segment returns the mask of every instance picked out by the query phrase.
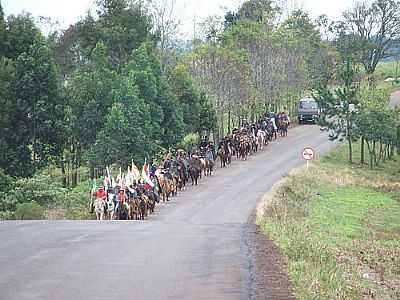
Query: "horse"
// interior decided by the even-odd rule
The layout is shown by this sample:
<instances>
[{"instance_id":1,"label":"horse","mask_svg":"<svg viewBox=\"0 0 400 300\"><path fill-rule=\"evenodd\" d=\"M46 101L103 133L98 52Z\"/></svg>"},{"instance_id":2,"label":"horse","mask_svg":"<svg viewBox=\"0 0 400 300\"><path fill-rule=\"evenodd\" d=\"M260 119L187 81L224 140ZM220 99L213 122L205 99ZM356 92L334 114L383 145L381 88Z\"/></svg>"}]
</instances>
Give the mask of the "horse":
<instances>
[{"instance_id":1,"label":"horse","mask_svg":"<svg viewBox=\"0 0 400 300\"><path fill-rule=\"evenodd\" d=\"M186 167L184 163L185 162L181 160L177 160L178 165L179 181L180 186L179 187L181 191L185 190L186 182L188 181Z\"/></svg>"},{"instance_id":2,"label":"horse","mask_svg":"<svg viewBox=\"0 0 400 300\"><path fill-rule=\"evenodd\" d=\"M114 218L114 214L115 208L114 197L116 197L112 194L109 194L108 201L107 199L106 205L107 203L106 214L106 218L109 220L113 220Z\"/></svg>"},{"instance_id":3,"label":"horse","mask_svg":"<svg viewBox=\"0 0 400 300\"><path fill-rule=\"evenodd\" d=\"M288 130L289 122L285 120L283 120L282 122L281 120L280 128L280 132L282 137L286 137L288 134Z\"/></svg>"},{"instance_id":4,"label":"horse","mask_svg":"<svg viewBox=\"0 0 400 300\"><path fill-rule=\"evenodd\" d=\"M138 220L139 218L139 204L137 198L136 199L132 197L132 198L129 199L129 204L128 202L129 208L128 215L130 220Z\"/></svg>"},{"instance_id":5,"label":"horse","mask_svg":"<svg viewBox=\"0 0 400 300\"><path fill-rule=\"evenodd\" d=\"M153 214L155 210L155 206L157 201L157 198L153 191L146 191L146 195L148 200L148 209L150 214Z\"/></svg>"},{"instance_id":6,"label":"horse","mask_svg":"<svg viewBox=\"0 0 400 300\"><path fill-rule=\"evenodd\" d=\"M251 145L251 149L252 153L256 153L258 150L258 145L256 137L253 135L251 136L250 137Z\"/></svg>"},{"instance_id":7,"label":"horse","mask_svg":"<svg viewBox=\"0 0 400 300\"><path fill-rule=\"evenodd\" d=\"M206 158L208 162L208 167L207 171L208 175L212 175L214 164L214 159L213 154L211 150L207 150L205 156L206 154Z\"/></svg>"},{"instance_id":8,"label":"horse","mask_svg":"<svg viewBox=\"0 0 400 300\"><path fill-rule=\"evenodd\" d=\"M127 203L125 203L119 202L119 206L118 204L115 211L115 216L117 220L128 220L129 218L129 209Z\"/></svg>"},{"instance_id":9,"label":"horse","mask_svg":"<svg viewBox=\"0 0 400 300\"><path fill-rule=\"evenodd\" d=\"M192 183L192 185L198 185L198 181L200 174L201 171L196 166L192 165L189 168L189 173Z\"/></svg>"},{"instance_id":10,"label":"horse","mask_svg":"<svg viewBox=\"0 0 400 300\"><path fill-rule=\"evenodd\" d=\"M240 157L242 160L246 160L248 155L250 154L251 150L251 145L249 141L245 138L241 138L239 149Z\"/></svg>"},{"instance_id":11,"label":"horse","mask_svg":"<svg viewBox=\"0 0 400 300\"><path fill-rule=\"evenodd\" d=\"M171 194L172 190L171 182L162 172L158 175L161 189L162 199L163 197L163 202L169 201L169 198Z\"/></svg>"},{"instance_id":12,"label":"horse","mask_svg":"<svg viewBox=\"0 0 400 300\"><path fill-rule=\"evenodd\" d=\"M227 159L227 155L223 146L221 146L218 151L219 152L217 152L220 159L221 168L226 167Z\"/></svg>"},{"instance_id":13,"label":"horse","mask_svg":"<svg viewBox=\"0 0 400 300\"><path fill-rule=\"evenodd\" d=\"M94 202L94 212L95 210L97 220L103 220L104 218L105 201L102 199L97 198Z\"/></svg>"},{"instance_id":14,"label":"horse","mask_svg":"<svg viewBox=\"0 0 400 300\"><path fill-rule=\"evenodd\" d=\"M148 208L145 196L143 195L139 197L139 219L141 220L145 220L145 218L147 215L147 210Z\"/></svg>"},{"instance_id":15,"label":"horse","mask_svg":"<svg viewBox=\"0 0 400 300\"><path fill-rule=\"evenodd\" d=\"M209 161L204 157L200 157L201 165L201 173L204 173L204 176L207 176L208 174L209 165Z\"/></svg>"},{"instance_id":16,"label":"horse","mask_svg":"<svg viewBox=\"0 0 400 300\"><path fill-rule=\"evenodd\" d=\"M259 130L257 134L257 140L258 148L261 150L263 150L263 147L265 143L265 135L266 135L264 131L263 130Z\"/></svg>"}]
</instances>

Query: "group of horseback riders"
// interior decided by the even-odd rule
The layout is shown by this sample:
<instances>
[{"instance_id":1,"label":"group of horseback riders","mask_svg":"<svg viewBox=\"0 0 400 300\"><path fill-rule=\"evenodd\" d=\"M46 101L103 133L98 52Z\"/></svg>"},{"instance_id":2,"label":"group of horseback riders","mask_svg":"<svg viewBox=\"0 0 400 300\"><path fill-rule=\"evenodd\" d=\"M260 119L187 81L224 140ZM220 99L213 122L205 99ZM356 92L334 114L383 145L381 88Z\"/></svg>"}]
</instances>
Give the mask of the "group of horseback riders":
<instances>
[{"instance_id":1,"label":"group of horseback riders","mask_svg":"<svg viewBox=\"0 0 400 300\"><path fill-rule=\"evenodd\" d=\"M214 169L216 158L220 158L221 168L230 164L233 156L246 160L247 156L260 150L272 140L277 139L278 133L283 137L287 135L287 130L290 123L289 115L284 112L278 114L267 113L255 123L250 124L244 119L240 128L234 128L231 134L224 137L218 144L217 150L206 135L198 146L194 146L189 152L180 149L175 153L169 152L165 157L161 165L157 167L154 163L150 165L148 172L138 180L130 180L127 184L116 183L108 183L92 194L95 198L91 203L91 211L96 213L97 220L107 219L112 220L143 220L150 214L154 213L156 203L169 201L171 196L176 196L179 191L183 191L190 179L192 185L197 185L202 176L211 176Z\"/></svg>"}]
</instances>

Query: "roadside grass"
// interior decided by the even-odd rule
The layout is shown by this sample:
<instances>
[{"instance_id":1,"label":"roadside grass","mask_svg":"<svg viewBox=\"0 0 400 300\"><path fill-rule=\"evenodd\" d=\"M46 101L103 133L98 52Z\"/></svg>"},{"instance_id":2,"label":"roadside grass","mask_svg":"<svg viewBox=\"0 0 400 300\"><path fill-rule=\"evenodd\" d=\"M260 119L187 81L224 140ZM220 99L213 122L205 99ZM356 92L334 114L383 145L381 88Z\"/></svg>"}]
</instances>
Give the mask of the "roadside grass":
<instances>
[{"instance_id":1,"label":"roadside grass","mask_svg":"<svg viewBox=\"0 0 400 300\"><path fill-rule=\"evenodd\" d=\"M347 150L345 144L330 154L311 164L308 171L303 168L293 172L273 189L265 198L264 206L259 211L257 221L269 238L273 239L280 248L294 287L294 292L298 299L400 299L400 160L387 162L374 170L369 170L368 166L347 164Z\"/></svg>"}]
</instances>

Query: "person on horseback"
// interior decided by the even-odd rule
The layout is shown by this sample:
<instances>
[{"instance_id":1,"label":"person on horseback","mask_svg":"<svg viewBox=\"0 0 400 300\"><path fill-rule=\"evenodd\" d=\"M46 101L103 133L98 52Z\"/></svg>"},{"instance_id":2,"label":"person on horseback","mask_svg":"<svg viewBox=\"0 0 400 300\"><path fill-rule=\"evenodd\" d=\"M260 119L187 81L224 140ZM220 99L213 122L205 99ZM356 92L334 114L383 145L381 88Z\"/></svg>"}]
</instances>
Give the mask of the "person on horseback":
<instances>
[{"instance_id":1,"label":"person on horseback","mask_svg":"<svg viewBox=\"0 0 400 300\"><path fill-rule=\"evenodd\" d=\"M203 153L204 154L209 143L208 141L208 137L206 135L203 140L200 144L199 146L201 153Z\"/></svg>"},{"instance_id":2,"label":"person on horseback","mask_svg":"<svg viewBox=\"0 0 400 300\"><path fill-rule=\"evenodd\" d=\"M165 159L163 166L163 168L167 170L170 169L172 161L172 154L170 153L168 153Z\"/></svg>"},{"instance_id":3,"label":"person on horseback","mask_svg":"<svg viewBox=\"0 0 400 300\"><path fill-rule=\"evenodd\" d=\"M211 141L210 142L208 146L209 150L211 151L213 156L213 160L217 159L216 158L216 152L214 143Z\"/></svg>"},{"instance_id":4,"label":"person on horseback","mask_svg":"<svg viewBox=\"0 0 400 300\"><path fill-rule=\"evenodd\" d=\"M115 208L115 211L119 211L117 210L124 205L126 200L126 197L124 189L120 189L116 197L117 201L117 204Z\"/></svg>"},{"instance_id":5,"label":"person on horseback","mask_svg":"<svg viewBox=\"0 0 400 300\"><path fill-rule=\"evenodd\" d=\"M105 200L107 196L106 192L105 191L104 187L100 187L99 190L93 193L93 196L97 197L95 198L98 199Z\"/></svg>"}]
</instances>

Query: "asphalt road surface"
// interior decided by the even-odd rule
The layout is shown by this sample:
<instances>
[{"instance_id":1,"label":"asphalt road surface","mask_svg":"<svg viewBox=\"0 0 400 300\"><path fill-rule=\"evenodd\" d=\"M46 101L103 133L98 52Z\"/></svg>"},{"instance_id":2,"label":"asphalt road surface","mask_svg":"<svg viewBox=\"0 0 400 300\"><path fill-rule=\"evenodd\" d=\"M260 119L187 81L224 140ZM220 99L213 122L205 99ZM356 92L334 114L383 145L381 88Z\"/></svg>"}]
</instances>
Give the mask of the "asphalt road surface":
<instances>
[{"instance_id":1,"label":"asphalt road surface","mask_svg":"<svg viewBox=\"0 0 400 300\"><path fill-rule=\"evenodd\" d=\"M122 299L210 299L214 300L233 299L250 299L253 292L251 268L244 236L249 218L262 196L278 180L292 169L305 163L299 156L304 146L314 146L318 156L335 146L328 138L326 132L321 132L317 126L308 125L290 129L288 138L281 138L245 162L235 160L231 166L223 170L219 168L213 176L202 180L200 185L180 194L169 203L157 206L155 214L145 221L98 222L94 221L44 221L0 222L0 300L16 300L35 299L39 300Z\"/></svg>"},{"instance_id":2,"label":"asphalt road surface","mask_svg":"<svg viewBox=\"0 0 400 300\"><path fill-rule=\"evenodd\" d=\"M392 93L390 100L390 107L394 108L396 107L400 107L400 90L398 91L396 91Z\"/></svg>"}]
</instances>

